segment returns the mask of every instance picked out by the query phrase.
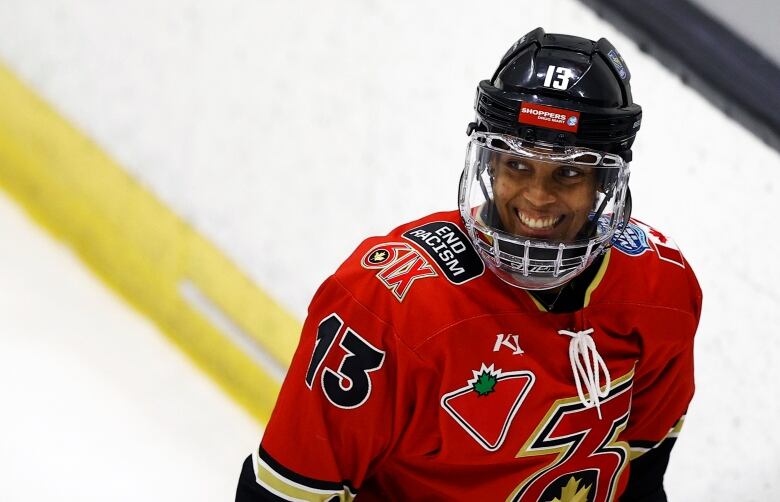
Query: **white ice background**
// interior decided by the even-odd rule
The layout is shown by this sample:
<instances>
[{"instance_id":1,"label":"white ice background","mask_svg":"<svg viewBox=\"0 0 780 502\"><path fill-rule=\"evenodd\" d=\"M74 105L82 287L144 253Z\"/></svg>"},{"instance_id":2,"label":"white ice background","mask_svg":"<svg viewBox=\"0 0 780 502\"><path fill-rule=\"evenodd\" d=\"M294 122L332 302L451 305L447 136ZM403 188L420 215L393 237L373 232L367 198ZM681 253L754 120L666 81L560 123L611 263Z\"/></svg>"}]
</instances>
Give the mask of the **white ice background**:
<instances>
[{"instance_id":1,"label":"white ice background","mask_svg":"<svg viewBox=\"0 0 780 502\"><path fill-rule=\"evenodd\" d=\"M436 210L455 208L457 180L462 165L476 82L490 76L504 51L521 35L536 27L594 38L606 36L619 48L633 74L632 92L645 111L632 166L633 214L675 238L696 270L705 294L704 312L697 340L697 393L667 474L667 488L672 501L765 501L780 493L780 402L778 393L780 348L775 339L780 320L780 268L776 264L780 179L780 157L686 86L617 31L575 0L463 2L418 2L268 0L208 2L6 0L0 4L0 58L119 161L133 175L216 244L265 289L302 319L314 289L364 236L385 232L402 222ZM45 422L42 406L29 407L27 392L45 391L46 376L18 375L1 424L15 429L22 439L2 446L0 489L21 495L20 486L42 485L52 436L78 426ZM112 462L131 464L132 476L170 477L171 485L187 474L191 439L172 434L166 447L160 445L161 431L148 431L136 414L128 413L118 430L132 431L137 447L92 462L67 466L73 473L56 480L65 500L99 500L80 491L85 479L111 488L117 477L90 476L91 470L110 472ZM89 344L59 348L24 315L0 321L0 352L15 341L7 332L29 331L25 348L13 354L16 361L94 356L52 371L70 371L79 385L69 389L73 415L110 420L107 404L85 373L120 357L97 342L89 324L76 327ZM245 417L221 416L209 432L228 443L247 439ZM143 366L162 343L145 334L120 356ZM47 317L61 316L57 303L33 297ZM83 457L106 455L96 440L78 450ZM211 468L231 476L237 464L220 457ZM159 411L160 402L140 400L131 406L129 389L124 405ZM55 295L62 282L52 271L44 295ZM181 440L182 463L171 462L175 445ZM38 500L34 493L14 498L0 492L2 500ZM96 309L85 304L78 307L87 318ZM128 325L143 322L118 312ZM144 500L166 500L162 490Z\"/></svg>"},{"instance_id":2,"label":"white ice background","mask_svg":"<svg viewBox=\"0 0 780 502\"><path fill-rule=\"evenodd\" d=\"M248 447L260 438L260 426L201 372L145 318L137 314L109 290L63 245L52 240L0 191L0 389L0 499L4 502L29 501L204 501L231 500L239 469Z\"/></svg>"}]
</instances>

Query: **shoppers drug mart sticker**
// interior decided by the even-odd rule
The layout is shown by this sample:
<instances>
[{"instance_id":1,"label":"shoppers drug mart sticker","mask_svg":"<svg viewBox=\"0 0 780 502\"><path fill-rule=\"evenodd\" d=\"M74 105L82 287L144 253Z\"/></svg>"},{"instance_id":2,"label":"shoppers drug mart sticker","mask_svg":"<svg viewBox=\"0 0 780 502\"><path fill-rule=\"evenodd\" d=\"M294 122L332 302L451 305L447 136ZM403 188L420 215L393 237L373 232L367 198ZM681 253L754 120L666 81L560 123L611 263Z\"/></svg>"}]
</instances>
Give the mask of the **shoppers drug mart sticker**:
<instances>
[{"instance_id":1,"label":"shoppers drug mart sticker","mask_svg":"<svg viewBox=\"0 0 780 502\"><path fill-rule=\"evenodd\" d=\"M530 125L559 130L576 133L578 129L580 113L575 111L531 103L522 102L518 118L519 123Z\"/></svg>"}]
</instances>

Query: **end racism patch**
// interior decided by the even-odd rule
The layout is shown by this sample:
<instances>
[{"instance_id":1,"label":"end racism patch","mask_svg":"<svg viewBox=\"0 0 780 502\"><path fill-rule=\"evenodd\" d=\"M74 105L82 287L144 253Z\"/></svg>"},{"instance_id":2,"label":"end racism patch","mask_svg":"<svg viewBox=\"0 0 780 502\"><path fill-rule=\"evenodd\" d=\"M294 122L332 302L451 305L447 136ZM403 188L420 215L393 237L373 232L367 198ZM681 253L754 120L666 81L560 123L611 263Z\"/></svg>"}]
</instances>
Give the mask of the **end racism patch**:
<instances>
[{"instance_id":1,"label":"end racism patch","mask_svg":"<svg viewBox=\"0 0 780 502\"><path fill-rule=\"evenodd\" d=\"M484 264L466 235L454 223L443 221L429 223L405 232L403 237L420 246L435 262L450 282L459 285L479 276L484 273Z\"/></svg>"},{"instance_id":2,"label":"end racism patch","mask_svg":"<svg viewBox=\"0 0 780 502\"><path fill-rule=\"evenodd\" d=\"M576 111L542 105L531 103L523 102L518 117L518 122L524 124L577 133L579 125L580 113Z\"/></svg>"}]
</instances>

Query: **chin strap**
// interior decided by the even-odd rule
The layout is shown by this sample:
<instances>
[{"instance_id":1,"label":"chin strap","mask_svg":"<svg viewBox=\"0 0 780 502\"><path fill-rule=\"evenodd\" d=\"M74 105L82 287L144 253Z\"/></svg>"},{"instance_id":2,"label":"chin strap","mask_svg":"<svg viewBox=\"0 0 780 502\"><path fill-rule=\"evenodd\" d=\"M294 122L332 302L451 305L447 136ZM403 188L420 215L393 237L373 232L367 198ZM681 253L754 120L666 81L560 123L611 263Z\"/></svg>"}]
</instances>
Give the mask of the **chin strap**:
<instances>
[{"instance_id":1,"label":"chin strap","mask_svg":"<svg viewBox=\"0 0 780 502\"><path fill-rule=\"evenodd\" d=\"M570 336L569 357L579 397L585 408L596 407L599 419L603 418L600 411L600 399L607 397L611 389L611 378L607 366L597 351L594 340L590 335L595 330L591 328L586 330L573 332L566 330L559 330L558 334ZM604 391L600 388L600 371L604 372L605 379ZM586 398L582 388L584 384L588 397Z\"/></svg>"}]
</instances>

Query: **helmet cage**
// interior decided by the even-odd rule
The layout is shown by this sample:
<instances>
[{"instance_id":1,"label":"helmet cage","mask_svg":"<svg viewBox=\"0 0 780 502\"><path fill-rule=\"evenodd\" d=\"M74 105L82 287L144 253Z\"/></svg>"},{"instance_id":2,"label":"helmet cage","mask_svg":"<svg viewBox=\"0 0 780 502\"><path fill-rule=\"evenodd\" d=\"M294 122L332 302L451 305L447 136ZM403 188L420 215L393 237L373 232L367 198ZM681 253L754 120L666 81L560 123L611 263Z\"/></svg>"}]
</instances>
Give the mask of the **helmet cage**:
<instances>
[{"instance_id":1,"label":"helmet cage","mask_svg":"<svg viewBox=\"0 0 780 502\"><path fill-rule=\"evenodd\" d=\"M568 282L591 264L610 245L612 238L627 224L631 209L626 207L629 172L628 164L618 155L580 147L565 147L541 143L529 144L521 139L510 135L474 131L471 135L459 192L459 205L461 214L473 243L487 265L500 278L511 285L524 289L539 290L554 288ZM549 240L514 234L505 230L496 214L493 187L493 161L498 154L552 164L585 167L597 171L598 189L587 221L573 240L565 241Z\"/></svg>"}]
</instances>

